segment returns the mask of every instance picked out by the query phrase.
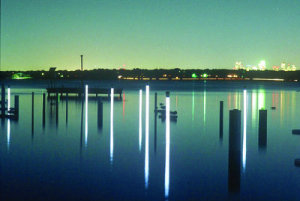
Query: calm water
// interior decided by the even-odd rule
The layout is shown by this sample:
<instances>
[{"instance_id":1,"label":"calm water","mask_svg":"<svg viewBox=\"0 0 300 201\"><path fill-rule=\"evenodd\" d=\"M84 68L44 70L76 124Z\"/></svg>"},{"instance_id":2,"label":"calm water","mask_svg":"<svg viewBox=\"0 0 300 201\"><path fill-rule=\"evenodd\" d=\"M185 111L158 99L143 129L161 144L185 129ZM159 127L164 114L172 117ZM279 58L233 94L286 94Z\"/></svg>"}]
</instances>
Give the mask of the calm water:
<instances>
[{"instance_id":1,"label":"calm water","mask_svg":"<svg viewBox=\"0 0 300 201\"><path fill-rule=\"evenodd\" d=\"M178 111L178 120L170 122L170 133L167 128L169 121L163 121L154 114L154 92L158 92L158 103L166 103L165 91L153 90L150 83L149 114L147 115L146 92L143 86L141 106L139 90L125 90L121 99L114 98L113 103L107 96L103 103L103 126L98 120L96 99L90 96L87 102L70 98L68 102L68 116L66 112L66 101L59 98L58 115L54 104L47 100L45 122L43 126L42 109L42 97L43 89L29 88L11 88L12 95L20 94L20 114L19 121L3 120L1 124L0 147L0 196L2 200L144 200L300 200L300 169L294 165L294 160L300 157L300 136L292 135L291 129L300 129L300 108L297 102L300 98L300 94L293 88L282 89L261 86L244 91L242 87L232 90L211 90L205 86L183 91L170 90L170 110ZM241 154L240 163L229 164L229 110L236 108L241 110ZM259 140L258 127L258 111L261 107L268 110L267 140ZM219 131L219 103L222 99L224 103L224 129L222 136ZM31 91L35 91L34 123L32 127L31 104ZM229 176L229 167L236 173ZM277 110L270 110L273 105ZM15 103L12 97L11 106Z\"/></svg>"}]
</instances>

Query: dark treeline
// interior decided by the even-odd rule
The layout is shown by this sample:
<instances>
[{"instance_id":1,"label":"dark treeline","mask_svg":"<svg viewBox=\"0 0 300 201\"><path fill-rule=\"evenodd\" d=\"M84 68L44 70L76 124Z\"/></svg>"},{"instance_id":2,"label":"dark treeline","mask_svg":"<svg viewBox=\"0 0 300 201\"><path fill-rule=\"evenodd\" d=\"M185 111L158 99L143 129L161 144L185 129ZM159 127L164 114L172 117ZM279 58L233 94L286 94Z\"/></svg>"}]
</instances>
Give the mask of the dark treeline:
<instances>
[{"instance_id":1,"label":"dark treeline","mask_svg":"<svg viewBox=\"0 0 300 201\"><path fill-rule=\"evenodd\" d=\"M289 81L300 80L300 71L252 71L240 70L218 69L189 69L185 70L177 68L173 69L153 69L149 70L145 69L140 69L136 68L136 69L127 70L123 69L99 69L89 70L79 71L81 70L70 71L64 70L52 71L0 71L0 79L21 79L27 76L32 79L41 80L50 79L73 80L102 80L133 79L143 79L147 78L152 79L156 78L157 79L161 78L170 79L170 80L175 78L180 79L196 77L199 78L222 78L243 79L263 78L274 79L283 79Z\"/></svg>"}]
</instances>

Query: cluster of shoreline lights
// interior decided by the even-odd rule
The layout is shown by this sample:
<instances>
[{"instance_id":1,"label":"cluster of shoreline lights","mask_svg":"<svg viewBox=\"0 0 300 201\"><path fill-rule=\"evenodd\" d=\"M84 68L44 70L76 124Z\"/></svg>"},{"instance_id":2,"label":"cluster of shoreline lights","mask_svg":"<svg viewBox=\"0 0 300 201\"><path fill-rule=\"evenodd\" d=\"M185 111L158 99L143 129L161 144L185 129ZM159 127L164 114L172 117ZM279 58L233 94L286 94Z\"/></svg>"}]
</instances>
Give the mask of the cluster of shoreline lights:
<instances>
[{"instance_id":1,"label":"cluster of shoreline lights","mask_svg":"<svg viewBox=\"0 0 300 201\"><path fill-rule=\"evenodd\" d=\"M249 71L252 70L259 70L263 71L266 70L266 64L265 60L262 60L257 66L251 65L246 65L246 67L244 66L243 65L241 61L238 61L236 62L234 67L232 68L235 70L239 70L241 69ZM296 71L296 66L293 64L287 64L284 62L282 62L280 66L274 66L273 65L272 70L277 71L281 70L282 71Z\"/></svg>"}]
</instances>

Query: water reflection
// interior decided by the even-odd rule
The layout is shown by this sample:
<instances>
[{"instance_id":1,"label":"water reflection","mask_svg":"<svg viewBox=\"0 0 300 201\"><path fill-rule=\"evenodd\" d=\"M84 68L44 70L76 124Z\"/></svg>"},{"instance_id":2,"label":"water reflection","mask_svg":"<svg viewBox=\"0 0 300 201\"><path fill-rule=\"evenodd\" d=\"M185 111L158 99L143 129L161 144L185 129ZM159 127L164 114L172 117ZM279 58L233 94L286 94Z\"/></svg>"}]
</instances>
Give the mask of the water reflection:
<instances>
[{"instance_id":1,"label":"water reflection","mask_svg":"<svg viewBox=\"0 0 300 201\"><path fill-rule=\"evenodd\" d=\"M193 90L192 95L192 119L194 122L194 117L195 103L195 93Z\"/></svg>"},{"instance_id":2,"label":"water reflection","mask_svg":"<svg viewBox=\"0 0 300 201\"><path fill-rule=\"evenodd\" d=\"M88 136L88 85L86 85L85 88L85 146L87 146Z\"/></svg>"},{"instance_id":3,"label":"water reflection","mask_svg":"<svg viewBox=\"0 0 300 201\"><path fill-rule=\"evenodd\" d=\"M10 143L10 119L8 119L7 122L7 148L9 151ZM7 102L7 110L9 116L10 104L11 95L10 92L10 88L8 88L7 93L8 97Z\"/></svg>"},{"instance_id":4,"label":"water reflection","mask_svg":"<svg viewBox=\"0 0 300 201\"><path fill-rule=\"evenodd\" d=\"M7 103L7 110L9 113L10 107L10 101L11 97L10 88L8 88L7 92L8 96Z\"/></svg>"},{"instance_id":5,"label":"water reflection","mask_svg":"<svg viewBox=\"0 0 300 201\"><path fill-rule=\"evenodd\" d=\"M146 85L146 106L145 111L146 109L145 116L145 149L145 182L145 187L148 188L149 170L149 85Z\"/></svg>"},{"instance_id":6,"label":"water reflection","mask_svg":"<svg viewBox=\"0 0 300 201\"><path fill-rule=\"evenodd\" d=\"M204 102L203 106L204 105L203 113L204 117L203 115L204 124L205 126L206 120L206 87L204 90Z\"/></svg>"},{"instance_id":7,"label":"water reflection","mask_svg":"<svg viewBox=\"0 0 300 201\"><path fill-rule=\"evenodd\" d=\"M252 127L255 127L255 125L257 117L257 92L258 91L254 90L252 92Z\"/></svg>"},{"instance_id":8,"label":"water reflection","mask_svg":"<svg viewBox=\"0 0 300 201\"><path fill-rule=\"evenodd\" d=\"M165 198L168 198L169 194L169 176L170 152L170 99L168 94L167 93L166 102L166 147L165 164Z\"/></svg>"},{"instance_id":9,"label":"water reflection","mask_svg":"<svg viewBox=\"0 0 300 201\"><path fill-rule=\"evenodd\" d=\"M125 117L125 99L126 101L125 96L125 92L123 92L123 100L122 98L123 106L123 121Z\"/></svg>"},{"instance_id":10,"label":"water reflection","mask_svg":"<svg viewBox=\"0 0 300 201\"><path fill-rule=\"evenodd\" d=\"M246 135L247 127L247 90L244 90L243 94L244 98L243 96L244 102L244 109L243 126L243 169L245 172L246 164L246 158L247 146L246 142L247 144L247 133Z\"/></svg>"},{"instance_id":11,"label":"water reflection","mask_svg":"<svg viewBox=\"0 0 300 201\"><path fill-rule=\"evenodd\" d=\"M113 115L114 107L114 88L111 88L111 110L110 114L111 112L110 119L110 161L113 162L113 155L114 145L114 141L113 137L114 137L113 129L113 125L114 113Z\"/></svg>"},{"instance_id":12,"label":"water reflection","mask_svg":"<svg viewBox=\"0 0 300 201\"><path fill-rule=\"evenodd\" d=\"M265 109L265 91L266 90L262 89L260 91L259 89L258 98L258 109L260 110L261 109Z\"/></svg>"},{"instance_id":13,"label":"water reflection","mask_svg":"<svg viewBox=\"0 0 300 201\"><path fill-rule=\"evenodd\" d=\"M141 151L142 141L142 90L139 90L139 151Z\"/></svg>"},{"instance_id":14,"label":"water reflection","mask_svg":"<svg viewBox=\"0 0 300 201\"><path fill-rule=\"evenodd\" d=\"M10 119L8 119L7 122L7 148L9 151L10 145Z\"/></svg>"}]
</instances>

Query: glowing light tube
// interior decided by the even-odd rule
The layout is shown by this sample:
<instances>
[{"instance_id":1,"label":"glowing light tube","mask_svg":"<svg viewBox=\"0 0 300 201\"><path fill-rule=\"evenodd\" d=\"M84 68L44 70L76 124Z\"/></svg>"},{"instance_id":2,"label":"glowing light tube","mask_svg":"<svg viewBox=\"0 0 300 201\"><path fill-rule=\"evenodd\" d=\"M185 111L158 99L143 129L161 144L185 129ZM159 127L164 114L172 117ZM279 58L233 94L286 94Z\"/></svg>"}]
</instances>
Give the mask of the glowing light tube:
<instances>
[{"instance_id":1,"label":"glowing light tube","mask_svg":"<svg viewBox=\"0 0 300 201\"><path fill-rule=\"evenodd\" d=\"M85 146L87 146L88 136L88 85L86 85L85 88Z\"/></svg>"},{"instance_id":2,"label":"glowing light tube","mask_svg":"<svg viewBox=\"0 0 300 201\"><path fill-rule=\"evenodd\" d=\"M113 162L113 158L114 142L114 138L113 125L113 121L114 117L113 119L114 103L114 88L111 88L111 114L110 118L111 116L110 121L110 161Z\"/></svg>"},{"instance_id":3,"label":"glowing light tube","mask_svg":"<svg viewBox=\"0 0 300 201\"><path fill-rule=\"evenodd\" d=\"M145 120L146 118L145 125L145 187L148 188L149 170L149 85L146 85L146 105Z\"/></svg>"},{"instance_id":4,"label":"glowing light tube","mask_svg":"<svg viewBox=\"0 0 300 201\"><path fill-rule=\"evenodd\" d=\"M139 151L141 151L142 141L142 90L139 90Z\"/></svg>"},{"instance_id":5,"label":"glowing light tube","mask_svg":"<svg viewBox=\"0 0 300 201\"><path fill-rule=\"evenodd\" d=\"M11 106L10 105L11 94L10 93L10 88L8 88L7 92L8 98L7 107L7 111L9 111Z\"/></svg>"},{"instance_id":6,"label":"glowing light tube","mask_svg":"<svg viewBox=\"0 0 300 201\"><path fill-rule=\"evenodd\" d=\"M170 156L170 99L168 95L166 98L166 144L165 167L165 198L168 198L169 194L169 180Z\"/></svg>"},{"instance_id":7,"label":"glowing light tube","mask_svg":"<svg viewBox=\"0 0 300 201\"><path fill-rule=\"evenodd\" d=\"M10 119L8 119L7 124L7 148L9 151L10 143Z\"/></svg>"},{"instance_id":8,"label":"glowing light tube","mask_svg":"<svg viewBox=\"0 0 300 201\"><path fill-rule=\"evenodd\" d=\"M246 142L247 134L246 136L247 124L247 90L244 90L244 109L243 126L243 144L242 159L243 171L245 171L246 165L246 153L247 149Z\"/></svg>"}]
</instances>

